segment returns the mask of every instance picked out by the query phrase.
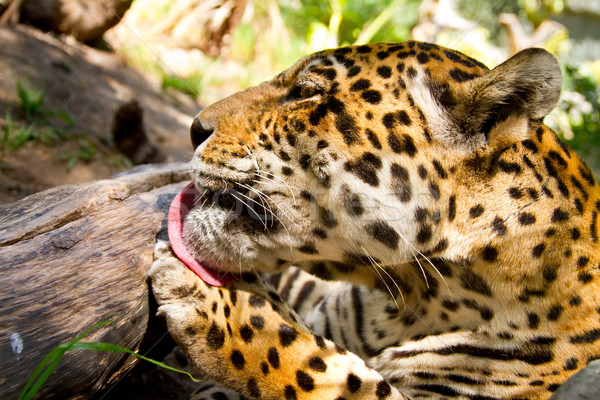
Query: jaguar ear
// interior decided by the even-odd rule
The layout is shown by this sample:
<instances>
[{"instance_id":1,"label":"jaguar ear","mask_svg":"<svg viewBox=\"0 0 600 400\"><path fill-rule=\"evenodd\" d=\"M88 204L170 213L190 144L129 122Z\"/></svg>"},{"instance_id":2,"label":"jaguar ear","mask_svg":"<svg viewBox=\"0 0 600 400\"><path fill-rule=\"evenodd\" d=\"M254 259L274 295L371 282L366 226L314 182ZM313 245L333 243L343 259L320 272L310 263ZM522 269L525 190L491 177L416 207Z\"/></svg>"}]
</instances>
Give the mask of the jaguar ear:
<instances>
[{"instance_id":1,"label":"jaguar ear","mask_svg":"<svg viewBox=\"0 0 600 400\"><path fill-rule=\"evenodd\" d=\"M529 122L540 122L556 105L560 96L562 81L562 76L557 60L548 52L539 48L529 48L518 53L492 70L466 84L458 106L452 112L454 121L466 138L484 135L488 144L493 146L502 143L514 143L514 141L526 139L529 135Z\"/></svg>"}]
</instances>

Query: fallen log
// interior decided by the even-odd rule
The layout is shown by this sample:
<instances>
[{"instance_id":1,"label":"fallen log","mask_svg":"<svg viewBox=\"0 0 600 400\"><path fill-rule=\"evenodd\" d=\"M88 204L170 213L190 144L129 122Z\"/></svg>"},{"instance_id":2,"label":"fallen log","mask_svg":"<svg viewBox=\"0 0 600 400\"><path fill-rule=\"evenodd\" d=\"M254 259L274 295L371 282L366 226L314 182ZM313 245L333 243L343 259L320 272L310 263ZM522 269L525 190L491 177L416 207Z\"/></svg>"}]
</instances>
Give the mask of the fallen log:
<instances>
[{"instance_id":1,"label":"fallen log","mask_svg":"<svg viewBox=\"0 0 600 400\"><path fill-rule=\"evenodd\" d=\"M72 340L86 329L101 321L113 321L93 331L85 340L109 342L137 351L164 334L167 330L161 325L158 332L150 332L149 327L154 317L150 309L146 273L152 262L152 254L157 235L166 229L166 215L171 199L184 187L187 176L185 164L168 164L138 167L116 178L79 185L62 186L35 194L17 202L0 206L0 372L0 399L15 399L36 366L56 345ZM39 399L89 398L98 389L115 381L136 363L137 359L122 353L81 351L67 353L40 393Z\"/></svg>"}]
</instances>

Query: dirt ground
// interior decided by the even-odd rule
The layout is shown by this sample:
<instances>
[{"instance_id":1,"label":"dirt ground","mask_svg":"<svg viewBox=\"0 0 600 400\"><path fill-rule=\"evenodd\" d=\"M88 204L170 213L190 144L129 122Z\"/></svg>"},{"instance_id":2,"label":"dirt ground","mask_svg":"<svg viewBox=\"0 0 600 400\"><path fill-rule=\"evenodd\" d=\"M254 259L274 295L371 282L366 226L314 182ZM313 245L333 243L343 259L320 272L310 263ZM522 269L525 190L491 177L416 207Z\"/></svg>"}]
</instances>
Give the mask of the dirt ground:
<instances>
[{"instance_id":1,"label":"dirt ground","mask_svg":"<svg viewBox=\"0 0 600 400\"><path fill-rule=\"evenodd\" d=\"M161 149L167 157L167 161L187 161L192 151L189 139L189 127L193 117L203 106L180 93L163 91L158 81L126 66L123 60L111 52L93 49L68 38L45 34L25 26L20 25L12 27L0 26L0 133L6 128L8 114L14 123L25 123L21 103L17 94L16 83L20 81L44 92L44 109L58 111L74 120L75 124L71 129L92 140L97 146L96 153L89 162L81 159L69 172L64 154L73 153L79 148L75 140L65 140L46 145L33 140L14 150L0 152L0 204L13 201L35 192L60 184L73 184L107 177L129 166L111 143L111 127L114 113L118 106L132 99L136 99L144 111L144 126L150 142Z\"/></svg>"}]
</instances>

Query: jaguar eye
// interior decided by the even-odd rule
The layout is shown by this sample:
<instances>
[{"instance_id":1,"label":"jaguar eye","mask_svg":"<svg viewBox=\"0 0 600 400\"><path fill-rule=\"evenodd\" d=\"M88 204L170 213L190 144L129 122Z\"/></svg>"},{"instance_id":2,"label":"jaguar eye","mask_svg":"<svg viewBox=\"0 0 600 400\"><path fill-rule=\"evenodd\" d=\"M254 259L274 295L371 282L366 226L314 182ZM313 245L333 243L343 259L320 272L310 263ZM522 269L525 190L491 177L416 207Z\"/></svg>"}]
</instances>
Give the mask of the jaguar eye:
<instances>
[{"instance_id":1,"label":"jaguar eye","mask_svg":"<svg viewBox=\"0 0 600 400\"><path fill-rule=\"evenodd\" d=\"M308 98L314 96L316 93L317 95L317 90L315 87L309 86L302 86L300 89L300 97L303 98Z\"/></svg>"},{"instance_id":2,"label":"jaguar eye","mask_svg":"<svg viewBox=\"0 0 600 400\"><path fill-rule=\"evenodd\" d=\"M290 91L288 95L288 99L291 100L307 99L316 95L320 92L319 88L309 85L295 85Z\"/></svg>"}]
</instances>

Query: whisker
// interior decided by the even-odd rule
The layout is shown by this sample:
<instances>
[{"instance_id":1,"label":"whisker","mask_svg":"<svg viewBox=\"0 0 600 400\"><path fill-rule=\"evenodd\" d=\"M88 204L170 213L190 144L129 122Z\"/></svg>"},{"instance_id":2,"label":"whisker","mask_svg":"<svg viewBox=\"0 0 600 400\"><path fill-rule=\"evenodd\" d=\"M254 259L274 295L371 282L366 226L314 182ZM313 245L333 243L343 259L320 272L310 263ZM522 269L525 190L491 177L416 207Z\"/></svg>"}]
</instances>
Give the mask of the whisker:
<instances>
[{"instance_id":1,"label":"whisker","mask_svg":"<svg viewBox=\"0 0 600 400\"><path fill-rule=\"evenodd\" d=\"M261 195L264 196L276 206L292 224L297 224L279 204L273 198L266 194L261 192ZM256 181L253 182L260 183L262 182Z\"/></svg>"},{"instance_id":2,"label":"whisker","mask_svg":"<svg viewBox=\"0 0 600 400\"><path fill-rule=\"evenodd\" d=\"M406 309L406 302L402 291L398 284L386 270L380 265L377 262L370 254L364 246L360 246L365 253L372 265L374 270L382 281L386 287L398 309L400 309L395 296L393 295L392 291L385 280L379 272L379 270L383 271L390 279L396 287L402 299L404 305L404 309Z\"/></svg>"},{"instance_id":3,"label":"whisker","mask_svg":"<svg viewBox=\"0 0 600 400\"><path fill-rule=\"evenodd\" d=\"M283 213L283 214L292 224L297 225L297 222L294 221L289 215L279 204L277 204L279 203L269 196L266 197Z\"/></svg>"},{"instance_id":4,"label":"whisker","mask_svg":"<svg viewBox=\"0 0 600 400\"><path fill-rule=\"evenodd\" d=\"M451 290L449 287L445 278L438 269L432 262L431 260L422 253L419 251L418 251L421 256L430 264L435 271L440 277L445 286L449 293L450 294L452 294Z\"/></svg>"},{"instance_id":5,"label":"whisker","mask_svg":"<svg viewBox=\"0 0 600 400\"><path fill-rule=\"evenodd\" d=\"M264 200L265 195L260 191L256 189L249 185L242 183L238 184L244 188L256 194L261 202L261 206L264 208L268 208L270 214L276 217L271 206L268 201Z\"/></svg>"},{"instance_id":6,"label":"whisker","mask_svg":"<svg viewBox=\"0 0 600 400\"><path fill-rule=\"evenodd\" d=\"M200 208L203 207L207 200L209 200L205 197L203 196L199 196L195 198L192 205L193 209L195 207L198 207ZM198 204L202 199L202 204L199 206L198 205Z\"/></svg>"},{"instance_id":7,"label":"whisker","mask_svg":"<svg viewBox=\"0 0 600 400\"><path fill-rule=\"evenodd\" d=\"M239 250L238 263L239 273L241 276L242 272L242 260L243 254L241 246Z\"/></svg>"},{"instance_id":8,"label":"whisker","mask_svg":"<svg viewBox=\"0 0 600 400\"><path fill-rule=\"evenodd\" d=\"M236 193L250 201L255 204L260 206L264 207L265 205L259 197L259 200L261 200L261 204L260 204L254 199L246 195L239 191L236 191ZM237 184L241 187L248 189L248 188L243 186L243 184ZM248 204L244 202L245 206L249 206Z\"/></svg>"},{"instance_id":9,"label":"whisker","mask_svg":"<svg viewBox=\"0 0 600 400\"><path fill-rule=\"evenodd\" d=\"M285 228L285 224L283 222L276 214L271 207L269 202L272 202L275 206L279 208L282 213L293 223L294 222L281 208L275 201L264 193L248 185L241 184L241 186L246 188L259 196L261 203L269 209L270 214L280 222Z\"/></svg>"},{"instance_id":10,"label":"whisker","mask_svg":"<svg viewBox=\"0 0 600 400\"><path fill-rule=\"evenodd\" d=\"M404 304L404 310L410 311L429 331L433 333L434 331L432 327L426 323L426 322L411 306L407 304L403 295L402 296L402 297ZM367 258L368 256L370 260L372 257L364 247L363 246L363 250L367 252ZM387 273L387 271L377 263L380 269ZM444 344L444 342L442 339L438 339L440 342ZM395 302L398 309L399 311L400 309L398 305L397 302ZM401 295L403 293L400 291ZM378 274L380 277L382 276ZM386 286L387 288L387 283ZM388 289L389 291L389 286Z\"/></svg>"},{"instance_id":11,"label":"whisker","mask_svg":"<svg viewBox=\"0 0 600 400\"><path fill-rule=\"evenodd\" d=\"M290 243L290 250L292 250L291 241L292 243L291 234L283 221L276 214L271 207L269 202L271 202L287 217L290 222L295 223L275 201L267 195L262 192L261 191L250 186L245 184L241 184L239 185L248 189L258 195L262 204L263 198L266 199L266 205L269 209L270 214L280 223L286 232L288 236Z\"/></svg>"},{"instance_id":12,"label":"whisker","mask_svg":"<svg viewBox=\"0 0 600 400\"><path fill-rule=\"evenodd\" d=\"M201 207L205 204L208 199L209 198L205 195L210 192L208 189L205 189L204 191L197 196L196 197L193 202L193 207L196 207L199 201L202 200L203 200L203 202L201 206L199 207Z\"/></svg>"},{"instance_id":13,"label":"whisker","mask_svg":"<svg viewBox=\"0 0 600 400\"><path fill-rule=\"evenodd\" d=\"M295 204L297 204L294 192L291 186L284 182L286 186L287 186L292 197L294 205ZM280 185L279 183L267 177L261 175L257 175L261 178L271 182L276 185ZM262 182L257 180L253 180L254 183L264 183ZM295 188L296 190L300 190L301 189Z\"/></svg>"},{"instance_id":14,"label":"whisker","mask_svg":"<svg viewBox=\"0 0 600 400\"><path fill-rule=\"evenodd\" d=\"M238 192L238 194L239 194L245 198L246 198L256 204L259 205L259 203L255 200L250 197ZM260 218L257 212L247 204L248 203L243 202L250 211L251 209L253 213L260 219ZM277 217L272 213L269 209L269 214L272 216ZM265 229L267 228L266 223L264 220L263 223L265 225ZM264 204L262 200L261 201L262 205L264 208ZM266 220L266 218L267 216L265 212L264 216Z\"/></svg>"},{"instance_id":15,"label":"whisker","mask_svg":"<svg viewBox=\"0 0 600 400\"><path fill-rule=\"evenodd\" d=\"M261 174L266 174L266 175L278 180L283 184L289 188L292 188L297 190L301 190L301 189L295 186L291 185L282 178L270 172L263 170L258 170L257 172Z\"/></svg>"},{"instance_id":16,"label":"whisker","mask_svg":"<svg viewBox=\"0 0 600 400\"><path fill-rule=\"evenodd\" d=\"M411 248L411 252L418 265L419 266L425 281L426 285L426 286L428 289L430 288L425 270L424 269L418 258L416 256L413 250Z\"/></svg>"},{"instance_id":17,"label":"whisker","mask_svg":"<svg viewBox=\"0 0 600 400\"><path fill-rule=\"evenodd\" d=\"M266 204L269 209L269 214L273 217L279 221L289 235L290 235L290 234L282 220L274 213L268 202L266 202ZM253 202L258 205L258 203L253 199L238 192L241 195L247 198ZM264 208L265 203L259 196L259 198ZM254 214L258 216L258 215L255 210L251 210L255 213ZM256 194L260 196L260 192ZM245 202L244 204L248 207L249 207ZM266 227L266 223L262 222L265 224L265 229ZM253 190L257 192L259 191ZM248 188L252 189L251 187ZM272 199L269 200L273 201ZM277 205L276 202L275 205ZM272 223L271 226L273 226ZM291 235L290 237L291 240Z\"/></svg>"},{"instance_id":18,"label":"whisker","mask_svg":"<svg viewBox=\"0 0 600 400\"><path fill-rule=\"evenodd\" d=\"M403 240L409 247L409 248L413 254L413 256L416 260L416 257L413 251L415 251L431 265L436 272L440 277L445 286L449 293L450 294L452 294L451 290L448 285L445 278L440 272L437 268L428 257L424 255L421 251L410 243L398 230L394 229ZM423 268L420 263L418 264Z\"/></svg>"},{"instance_id":19,"label":"whisker","mask_svg":"<svg viewBox=\"0 0 600 400\"><path fill-rule=\"evenodd\" d=\"M402 291L398 284L389 273L386 269L381 266L369 253L368 256L377 267L387 275L397 288L398 292L400 295L404 305L404 309L406 309L407 305L406 304L406 300ZM396 304L398 307L398 305L395 300L395 297L394 300Z\"/></svg>"},{"instance_id":20,"label":"whisker","mask_svg":"<svg viewBox=\"0 0 600 400\"><path fill-rule=\"evenodd\" d=\"M295 195L293 189L300 191L301 189L298 188L289 184L279 177L273 174L266 171L258 170L258 176L275 184L279 184L278 182L266 176L260 174L268 174L280 180L282 184L286 186L289 190L292 196L294 204L296 204L296 200ZM259 183L261 182L256 182Z\"/></svg>"},{"instance_id":21,"label":"whisker","mask_svg":"<svg viewBox=\"0 0 600 400\"><path fill-rule=\"evenodd\" d=\"M265 229L265 230L269 230L268 229L266 222L262 220L256 211L241 199L238 197L233 193L228 193L237 200L241 202L247 209L252 211L261 222L262 222ZM245 197L247 197L238 192L237 193Z\"/></svg>"},{"instance_id":22,"label":"whisker","mask_svg":"<svg viewBox=\"0 0 600 400\"><path fill-rule=\"evenodd\" d=\"M244 142L243 147L247 152L247 156L251 156L253 153L249 147L248 147Z\"/></svg>"}]
</instances>

